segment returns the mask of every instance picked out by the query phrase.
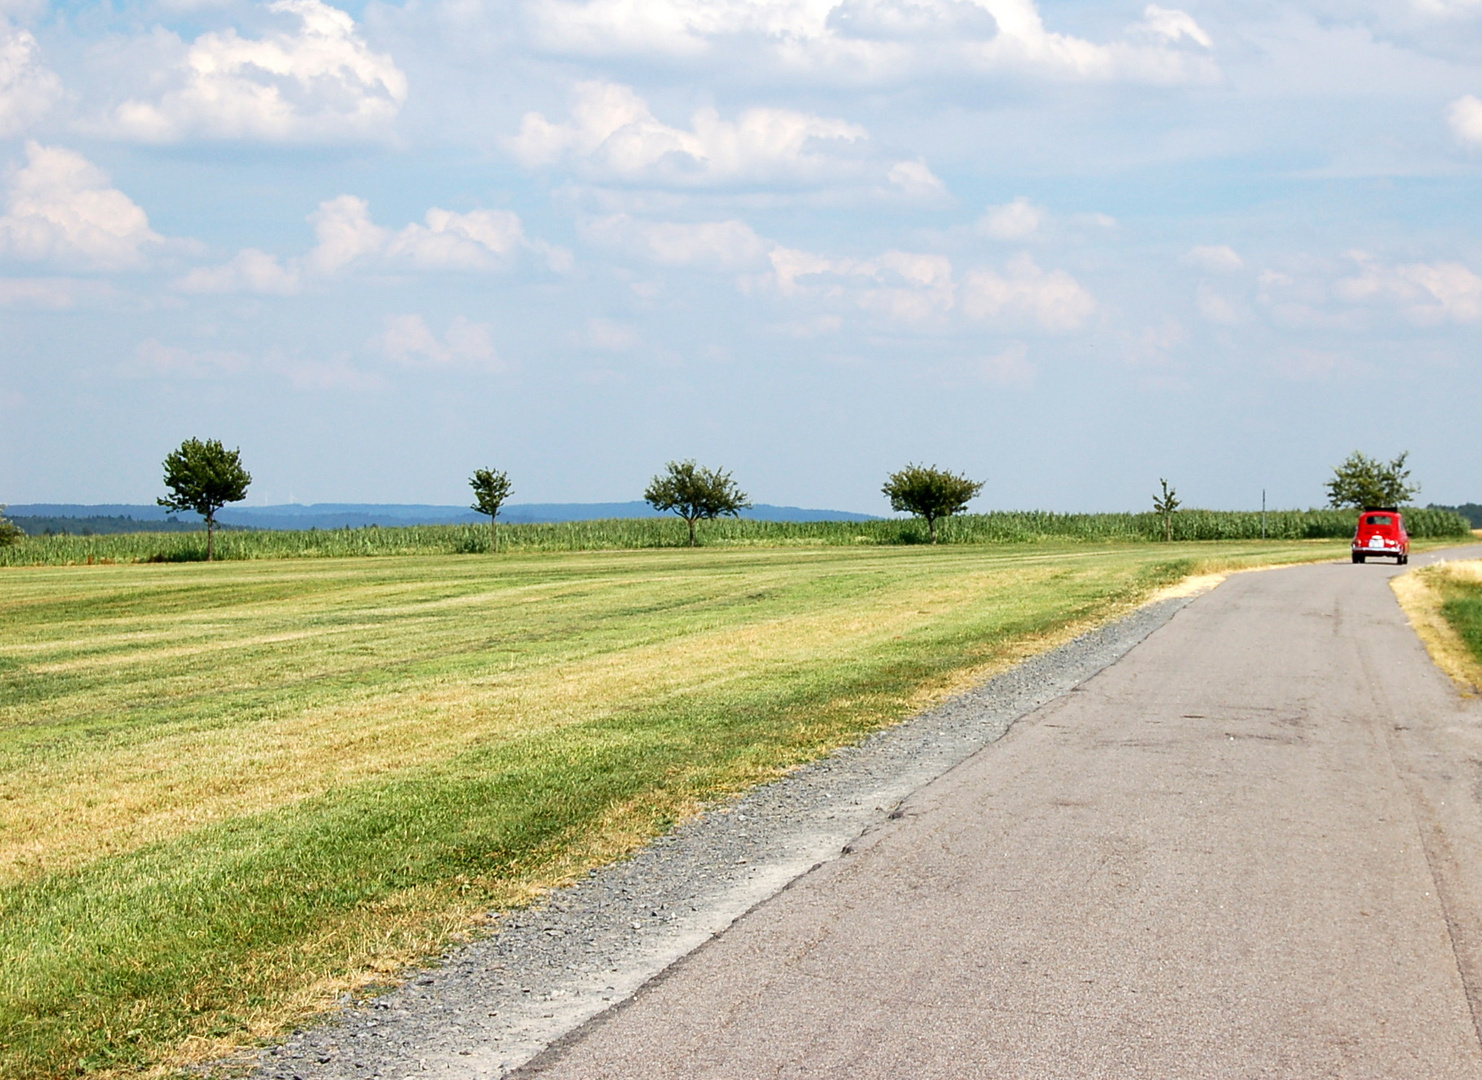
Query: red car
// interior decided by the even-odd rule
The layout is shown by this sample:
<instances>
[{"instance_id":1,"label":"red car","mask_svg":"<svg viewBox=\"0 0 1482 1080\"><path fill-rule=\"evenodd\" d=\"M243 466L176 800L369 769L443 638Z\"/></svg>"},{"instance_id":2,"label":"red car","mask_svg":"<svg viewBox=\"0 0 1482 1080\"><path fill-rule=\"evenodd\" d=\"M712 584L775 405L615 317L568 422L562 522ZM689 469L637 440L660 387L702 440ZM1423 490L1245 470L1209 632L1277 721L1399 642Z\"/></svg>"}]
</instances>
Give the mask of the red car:
<instances>
[{"instance_id":1,"label":"red car","mask_svg":"<svg viewBox=\"0 0 1482 1080\"><path fill-rule=\"evenodd\" d=\"M1402 514L1393 508L1374 508L1364 510L1359 519L1351 550L1353 563L1362 563L1372 557L1392 557L1401 565L1408 563L1409 549L1409 537L1404 527Z\"/></svg>"}]
</instances>

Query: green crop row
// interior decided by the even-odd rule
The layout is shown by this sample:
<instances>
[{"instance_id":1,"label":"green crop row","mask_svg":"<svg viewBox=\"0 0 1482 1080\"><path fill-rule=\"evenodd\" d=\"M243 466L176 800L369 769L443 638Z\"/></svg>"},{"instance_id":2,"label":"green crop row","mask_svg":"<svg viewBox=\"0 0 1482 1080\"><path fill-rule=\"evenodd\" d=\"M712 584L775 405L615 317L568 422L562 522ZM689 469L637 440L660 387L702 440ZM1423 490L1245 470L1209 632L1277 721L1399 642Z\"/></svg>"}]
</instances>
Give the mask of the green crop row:
<instances>
[{"instance_id":1,"label":"green crop row","mask_svg":"<svg viewBox=\"0 0 1482 1080\"><path fill-rule=\"evenodd\" d=\"M228 560L405 555L481 554L490 551L489 528L470 524L328 530L225 532L216 535L217 557ZM1062 540L1091 543L1161 541L1165 536L1163 518L1153 513L1066 514L1049 512L1004 511L953 517L939 525L943 544L1002 544ZM111 535L27 537L0 552L0 565L72 565L93 562L188 562L205 558L204 533L136 533ZM774 522L726 518L700 523L700 543L712 546L845 545L901 545L926 543L926 525L917 519L885 519L861 522ZM500 549L520 552L630 550L686 546L687 528L678 518L637 518L499 526ZM1353 535L1356 514L1343 510L1260 512L1181 510L1172 517L1175 541L1215 541L1335 539ZM1470 536L1468 520L1449 510L1423 509L1405 513L1409 532L1420 540Z\"/></svg>"}]
</instances>

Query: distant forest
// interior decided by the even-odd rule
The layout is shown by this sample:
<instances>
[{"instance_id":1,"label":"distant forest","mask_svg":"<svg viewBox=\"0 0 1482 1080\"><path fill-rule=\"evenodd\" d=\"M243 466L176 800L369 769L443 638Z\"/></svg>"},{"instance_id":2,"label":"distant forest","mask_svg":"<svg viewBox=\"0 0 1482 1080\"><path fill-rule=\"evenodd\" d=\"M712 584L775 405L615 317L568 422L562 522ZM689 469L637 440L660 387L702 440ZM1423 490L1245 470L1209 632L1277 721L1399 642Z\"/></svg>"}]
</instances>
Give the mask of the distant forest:
<instances>
[{"instance_id":1,"label":"distant forest","mask_svg":"<svg viewBox=\"0 0 1482 1080\"><path fill-rule=\"evenodd\" d=\"M1451 510L1466 518L1474 529L1482 528L1482 504L1472 503L1467 503L1456 506L1444 506L1437 504L1431 504L1430 508Z\"/></svg>"},{"instance_id":2,"label":"distant forest","mask_svg":"<svg viewBox=\"0 0 1482 1080\"><path fill-rule=\"evenodd\" d=\"M205 532L204 521L181 521L173 517L162 520L139 520L129 516L98 516L78 517L56 516L16 516L8 518L28 536L70 535L75 536L107 535L144 532ZM247 527L218 523L218 530L237 531L253 531Z\"/></svg>"}]
</instances>

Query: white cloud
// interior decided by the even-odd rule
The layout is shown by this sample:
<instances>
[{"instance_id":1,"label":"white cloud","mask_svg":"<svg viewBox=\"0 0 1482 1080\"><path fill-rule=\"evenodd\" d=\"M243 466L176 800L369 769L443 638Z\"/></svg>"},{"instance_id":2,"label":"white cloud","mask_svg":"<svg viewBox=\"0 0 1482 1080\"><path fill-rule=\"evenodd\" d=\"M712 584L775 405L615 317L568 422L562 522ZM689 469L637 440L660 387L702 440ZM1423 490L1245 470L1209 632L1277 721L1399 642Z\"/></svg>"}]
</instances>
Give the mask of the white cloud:
<instances>
[{"instance_id":1,"label":"white cloud","mask_svg":"<svg viewBox=\"0 0 1482 1080\"><path fill-rule=\"evenodd\" d=\"M348 194L324 201L308 219L314 227L318 243L305 259L308 267L318 274L332 274L363 258L380 253L387 243L389 232L371 221L368 201Z\"/></svg>"},{"instance_id":2,"label":"white cloud","mask_svg":"<svg viewBox=\"0 0 1482 1080\"><path fill-rule=\"evenodd\" d=\"M395 232L374 222L366 199L347 194L323 201L307 219L314 228L317 243L305 256L284 261L256 249L244 249L224 265L196 268L174 283L182 291L200 293L245 292L286 295L296 293L309 278L329 278L361 265L406 266L429 271L473 271L505 268L520 250L533 251L559 272L570 268L571 253L544 242L526 238L519 215L504 210L476 210L461 214L435 207L427 210L423 224L412 223Z\"/></svg>"},{"instance_id":3,"label":"white cloud","mask_svg":"<svg viewBox=\"0 0 1482 1080\"><path fill-rule=\"evenodd\" d=\"M410 224L396 234L386 250L392 259L406 259L420 269L486 269L504 263L527 243L519 215L503 210L477 210L461 214L434 207L428 210L424 225Z\"/></svg>"},{"instance_id":4,"label":"white cloud","mask_svg":"<svg viewBox=\"0 0 1482 1080\"><path fill-rule=\"evenodd\" d=\"M1033 0L810 0L548 0L534 0L528 9L540 48L561 54L595 56L631 55L709 58L722 48L761 50L764 68L780 68L853 84L1015 71L1070 79L1168 82L1211 79L1217 70L1207 54L1212 40L1186 12L1150 5L1123 40L1103 44L1048 30Z\"/></svg>"},{"instance_id":5,"label":"white cloud","mask_svg":"<svg viewBox=\"0 0 1482 1080\"><path fill-rule=\"evenodd\" d=\"M612 352L625 352L637 347L641 339L636 329L631 325L605 318L593 318L588 321L585 331L581 338L583 344L595 349Z\"/></svg>"},{"instance_id":6,"label":"white cloud","mask_svg":"<svg viewBox=\"0 0 1482 1080\"><path fill-rule=\"evenodd\" d=\"M969 272L964 287L964 309L970 317L980 319L1029 321L1049 331L1070 331L1081 327L1097 310L1097 301L1070 274L1062 270L1043 271L1029 254L1023 253L1010 260L1003 275L986 268Z\"/></svg>"},{"instance_id":7,"label":"white cloud","mask_svg":"<svg viewBox=\"0 0 1482 1080\"><path fill-rule=\"evenodd\" d=\"M662 265L709 267L726 270L750 267L763 263L774 244L759 236L747 223L737 220L684 223L647 221L620 214L592 220L583 226L583 235L596 243L634 253Z\"/></svg>"},{"instance_id":8,"label":"white cloud","mask_svg":"<svg viewBox=\"0 0 1482 1080\"><path fill-rule=\"evenodd\" d=\"M1228 273L1240 270L1245 266L1244 261L1239 254L1227 245L1210 245L1208 246L1196 246L1185 253L1181 261L1209 272Z\"/></svg>"},{"instance_id":9,"label":"white cloud","mask_svg":"<svg viewBox=\"0 0 1482 1080\"><path fill-rule=\"evenodd\" d=\"M243 250L225 265L194 268L176 283L176 288L188 293L253 293L275 295L290 295L300 291L301 273L296 265L283 266L277 257L249 247Z\"/></svg>"},{"instance_id":10,"label":"white cloud","mask_svg":"<svg viewBox=\"0 0 1482 1080\"><path fill-rule=\"evenodd\" d=\"M22 132L36 119L45 113L61 94L61 85L56 75L41 64L37 42L29 31L8 26L0 18L0 136L10 137Z\"/></svg>"},{"instance_id":11,"label":"white cloud","mask_svg":"<svg viewBox=\"0 0 1482 1080\"><path fill-rule=\"evenodd\" d=\"M1339 298L1354 304L1391 304L1397 306L1408 320L1420 325L1431 326L1447 322L1470 323L1482 319L1482 279L1461 263L1448 261L1399 265L1386 265L1361 252L1352 255L1359 267L1358 274L1337 281L1333 291Z\"/></svg>"},{"instance_id":12,"label":"white cloud","mask_svg":"<svg viewBox=\"0 0 1482 1080\"><path fill-rule=\"evenodd\" d=\"M790 337L805 340L838 334L843 328L844 321L839 315L823 315L800 319L789 320L774 325L776 330Z\"/></svg>"},{"instance_id":13,"label":"white cloud","mask_svg":"<svg viewBox=\"0 0 1482 1080\"><path fill-rule=\"evenodd\" d=\"M989 207L978 223L977 228L983 234L997 240L1021 240L1035 233L1043 222L1046 216L1044 208L1035 205L1026 197L1021 196L1006 204Z\"/></svg>"},{"instance_id":14,"label":"white cloud","mask_svg":"<svg viewBox=\"0 0 1482 1080\"><path fill-rule=\"evenodd\" d=\"M407 80L389 55L372 53L349 15L318 0L275 0L266 10L297 21L293 30L277 30L259 39L243 38L233 29L203 34L188 47L174 38L175 62L167 77L172 86L155 100L127 100L115 108L110 126L116 134L148 141L173 142L192 136L279 141L383 138L407 97Z\"/></svg>"},{"instance_id":15,"label":"white cloud","mask_svg":"<svg viewBox=\"0 0 1482 1080\"><path fill-rule=\"evenodd\" d=\"M1295 279L1288 274L1270 269L1263 269L1258 276L1258 281L1260 288L1259 297L1263 303L1274 303L1280 291L1288 289L1296 284Z\"/></svg>"},{"instance_id":16,"label":"white cloud","mask_svg":"<svg viewBox=\"0 0 1482 1080\"><path fill-rule=\"evenodd\" d=\"M35 310L66 310L75 307L77 302L75 283L70 279L0 278L0 307Z\"/></svg>"},{"instance_id":17,"label":"white cloud","mask_svg":"<svg viewBox=\"0 0 1482 1080\"><path fill-rule=\"evenodd\" d=\"M1196 293L1196 306L1201 315L1210 322L1225 325L1233 325L1239 322L1239 315L1235 306L1230 300L1211 289L1207 284L1201 283Z\"/></svg>"},{"instance_id":18,"label":"white cloud","mask_svg":"<svg viewBox=\"0 0 1482 1080\"><path fill-rule=\"evenodd\" d=\"M1447 109L1447 121L1455 137L1462 142L1471 145L1482 144L1482 101L1475 96L1468 94L1451 103Z\"/></svg>"},{"instance_id":19,"label":"white cloud","mask_svg":"<svg viewBox=\"0 0 1482 1080\"><path fill-rule=\"evenodd\" d=\"M816 35L832 3L811 3L806 0L583 0L538 0L528 9L540 44L554 52L603 55L626 53L695 56L707 53L712 37L752 33L769 39L778 36L808 37Z\"/></svg>"},{"instance_id":20,"label":"white cloud","mask_svg":"<svg viewBox=\"0 0 1482 1080\"><path fill-rule=\"evenodd\" d=\"M238 352L208 350L196 351L166 345L155 339L148 339L137 347L133 358L117 367L118 374L135 378L164 378L181 377L198 379L215 378L240 374L250 366L249 358Z\"/></svg>"},{"instance_id":21,"label":"white cloud","mask_svg":"<svg viewBox=\"0 0 1482 1080\"><path fill-rule=\"evenodd\" d=\"M695 223L654 222L619 214L586 221L582 231L590 241L663 265L740 272L736 283L743 292L774 291L783 298L865 310L888 321L915 324L941 322L959 308L959 287L950 258L940 254L894 250L869 258L838 256L788 247L760 235L746 223L735 219ZM1050 330L1075 330L1097 309L1096 301L1066 271L1042 271L1026 253L1011 260L1005 277L986 270L975 271L967 280L965 313L970 317L1027 321ZM769 266L770 272L746 273L759 265ZM811 328L814 323L788 323Z\"/></svg>"},{"instance_id":22,"label":"white cloud","mask_svg":"<svg viewBox=\"0 0 1482 1080\"><path fill-rule=\"evenodd\" d=\"M958 38L990 39L997 29L992 16L984 6L961 0L843 0L828 11L825 25L839 37L884 42L936 42Z\"/></svg>"},{"instance_id":23,"label":"white cloud","mask_svg":"<svg viewBox=\"0 0 1482 1080\"><path fill-rule=\"evenodd\" d=\"M890 250L871 260L835 258L778 246L770 254L775 285L783 295L840 299L893 321L919 323L936 320L948 314L956 305L956 289L950 260L940 255Z\"/></svg>"},{"instance_id":24,"label":"white cloud","mask_svg":"<svg viewBox=\"0 0 1482 1080\"><path fill-rule=\"evenodd\" d=\"M1213 49L1213 43L1208 34L1202 30L1191 16L1181 10L1164 8L1150 4L1145 8L1144 21L1138 29L1152 37L1168 43L1176 43L1187 40L1205 49Z\"/></svg>"},{"instance_id":25,"label":"white cloud","mask_svg":"<svg viewBox=\"0 0 1482 1080\"><path fill-rule=\"evenodd\" d=\"M33 141L26 143L27 165L11 170L6 183L4 216L0 218L0 254L25 260L57 262L92 269L124 269L142 264L146 248L163 240L150 228L146 213L125 194L110 185L109 176L78 153L59 147L47 147Z\"/></svg>"},{"instance_id":26,"label":"white cloud","mask_svg":"<svg viewBox=\"0 0 1482 1080\"><path fill-rule=\"evenodd\" d=\"M1128 344L1128 359L1134 366L1151 369L1167 369L1173 365L1173 353L1188 342L1189 338L1185 328L1176 320L1169 316L1161 324L1147 327Z\"/></svg>"},{"instance_id":27,"label":"white cloud","mask_svg":"<svg viewBox=\"0 0 1482 1080\"><path fill-rule=\"evenodd\" d=\"M397 364L409 367L443 367L456 366L492 369L499 367L499 359L493 343L491 325L472 322L461 315L454 318L442 340L434 334L419 314L387 316L381 340L382 348L388 359Z\"/></svg>"},{"instance_id":28,"label":"white cloud","mask_svg":"<svg viewBox=\"0 0 1482 1080\"><path fill-rule=\"evenodd\" d=\"M1482 10L1482 0L1412 0L1412 8L1425 15L1443 18L1464 17Z\"/></svg>"},{"instance_id":29,"label":"white cloud","mask_svg":"<svg viewBox=\"0 0 1482 1080\"><path fill-rule=\"evenodd\" d=\"M38 311L53 311L70 310L85 302L97 303L108 299L112 292L107 283L95 280L72 278L31 278L0 278L0 307Z\"/></svg>"},{"instance_id":30,"label":"white cloud","mask_svg":"<svg viewBox=\"0 0 1482 1080\"><path fill-rule=\"evenodd\" d=\"M734 121L723 120L713 108L696 111L687 130L661 123L631 87L589 80L574 85L569 121L555 124L539 113L527 113L508 147L527 168L566 163L592 179L647 182L684 188L748 182L808 181L836 183L869 138L865 129L856 124L788 109L756 108L743 111ZM929 184L934 180L929 171L912 163L893 183Z\"/></svg>"},{"instance_id":31,"label":"white cloud","mask_svg":"<svg viewBox=\"0 0 1482 1080\"><path fill-rule=\"evenodd\" d=\"M346 356L339 356L324 360L306 360L276 356L271 358L271 367L287 379L292 386L300 390L373 392L384 390L389 383L379 372L368 372L354 366Z\"/></svg>"},{"instance_id":32,"label":"white cloud","mask_svg":"<svg viewBox=\"0 0 1482 1080\"><path fill-rule=\"evenodd\" d=\"M1028 387L1034 380L1035 368L1028 360L1028 347L1025 343L1015 342L999 353L981 360L974 365L980 377L989 383L1007 386Z\"/></svg>"},{"instance_id":33,"label":"white cloud","mask_svg":"<svg viewBox=\"0 0 1482 1080\"><path fill-rule=\"evenodd\" d=\"M935 176L923 161L898 161L888 172L886 179L903 193L910 197L924 199L939 199L947 194L946 186L939 178Z\"/></svg>"}]
</instances>

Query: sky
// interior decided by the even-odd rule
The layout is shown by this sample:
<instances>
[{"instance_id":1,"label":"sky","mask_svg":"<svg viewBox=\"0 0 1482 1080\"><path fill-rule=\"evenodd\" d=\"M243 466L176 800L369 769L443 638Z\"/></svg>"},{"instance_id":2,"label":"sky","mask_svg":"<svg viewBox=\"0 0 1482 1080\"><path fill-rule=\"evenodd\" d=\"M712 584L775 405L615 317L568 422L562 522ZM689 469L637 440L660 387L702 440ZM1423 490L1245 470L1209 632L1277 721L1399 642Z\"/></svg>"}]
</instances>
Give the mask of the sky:
<instances>
[{"instance_id":1,"label":"sky","mask_svg":"<svg viewBox=\"0 0 1482 1080\"><path fill-rule=\"evenodd\" d=\"M938 465L986 482L975 509L1144 510L1165 476L1191 507L1320 506L1331 468L1355 448L1385 458L1408 450L1423 502L1481 501L1482 320L1482 0L1202 0L1177 7L1110 0L760 0L139 0L0 3L0 502L153 502L167 451L192 436L237 446L254 479L248 502L464 502L475 467L507 470L517 503L631 500L671 458L727 468L755 501L884 513L884 476L909 462Z\"/></svg>"}]
</instances>

